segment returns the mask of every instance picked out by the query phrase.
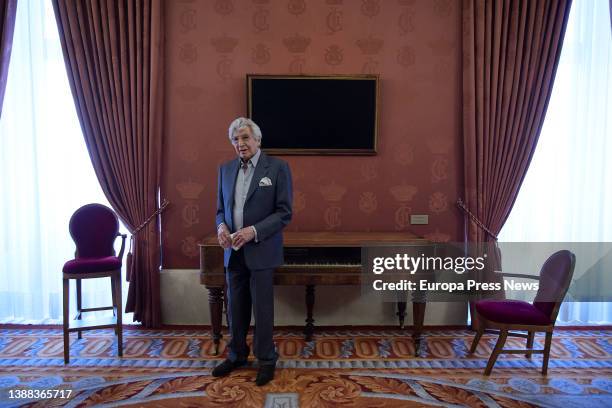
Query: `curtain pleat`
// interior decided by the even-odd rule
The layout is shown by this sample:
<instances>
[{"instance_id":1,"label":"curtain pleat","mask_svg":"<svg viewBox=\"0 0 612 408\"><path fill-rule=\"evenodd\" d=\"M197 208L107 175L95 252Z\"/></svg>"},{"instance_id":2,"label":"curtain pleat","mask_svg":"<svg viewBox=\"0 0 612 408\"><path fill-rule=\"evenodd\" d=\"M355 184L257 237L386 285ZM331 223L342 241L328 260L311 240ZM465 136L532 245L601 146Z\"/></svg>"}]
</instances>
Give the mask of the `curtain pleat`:
<instances>
[{"instance_id":1,"label":"curtain pleat","mask_svg":"<svg viewBox=\"0 0 612 408\"><path fill-rule=\"evenodd\" d=\"M155 216L160 209L158 199L160 182L163 105L163 5L161 0L92 0L88 1L68 0L53 0L68 76L81 126L96 175L108 200L132 234L131 252L128 256L127 277L130 283L126 311L134 313L134 319L147 327L157 327L161 324L159 290L160 252L159 217Z\"/></svg>"}]
</instances>

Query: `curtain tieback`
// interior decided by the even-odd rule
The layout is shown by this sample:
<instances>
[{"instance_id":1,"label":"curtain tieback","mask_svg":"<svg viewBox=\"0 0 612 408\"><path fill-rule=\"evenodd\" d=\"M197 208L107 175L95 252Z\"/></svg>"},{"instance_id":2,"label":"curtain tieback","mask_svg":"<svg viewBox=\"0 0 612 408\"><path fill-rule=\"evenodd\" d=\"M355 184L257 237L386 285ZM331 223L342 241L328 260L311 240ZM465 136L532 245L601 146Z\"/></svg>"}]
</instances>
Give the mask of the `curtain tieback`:
<instances>
[{"instance_id":1,"label":"curtain tieback","mask_svg":"<svg viewBox=\"0 0 612 408\"><path fill-rule=\"evenodd\" d=\"M130 245L126 260L126 270L127 268L126 276L126 280L131 282L133 264L132 259L133 257L132 252L134 244L134 239L135 235L139 232L157 216L163 212L170 202L166 199L164 199L159 208L155 211L142 223L131 232Z\"/></svg>"},{"instance_id":2,"label":"curtain tieback","mask_svg":"<svg viewBox=\"0 0 612 408\"><path fill-rule=\"evenodd\" d=\"M142 223L137 227L136 227L132 233L132 236L136 235L139 231L143 229L154 217L158 215L165 210L165 208L169 205L169 201L165 199L164 200L158 209L152 214Z\"/></svg>"},{"instance_id":3,"label":"curtain tieback","mask_svg":"<svg viewBox=\"0 0 612 408\"><path fill-rule=\"evenodd\" d=\"M480 221L466 206L462 199L460 198L459 198L456 203L458 207L464 211L478 226L486 232L497 241L498 239L497 235L495 234Z\"/></svg>"}]
</instances>

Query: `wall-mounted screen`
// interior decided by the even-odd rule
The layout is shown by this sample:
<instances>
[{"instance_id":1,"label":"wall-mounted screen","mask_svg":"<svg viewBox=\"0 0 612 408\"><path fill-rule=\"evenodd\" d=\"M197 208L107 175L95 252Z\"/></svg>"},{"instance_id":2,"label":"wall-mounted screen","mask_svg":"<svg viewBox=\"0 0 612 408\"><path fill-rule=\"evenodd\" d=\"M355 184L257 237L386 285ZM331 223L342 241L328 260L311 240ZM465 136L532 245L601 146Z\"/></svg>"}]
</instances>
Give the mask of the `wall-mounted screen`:
<instances>
[{"instance_id":1,"label":"wall-mounted screen","mask_svg":"<svg viewBox=\"0 0 612 408\"><path fill-rule=\"evenodd\" d=\"M257 123L262 131L262 148L270 154L334 155L371 155L376 153L378 118L378 76L368 75L341 76L269 75L247 75L247 115Z\"/></svg>"}]
</instances>

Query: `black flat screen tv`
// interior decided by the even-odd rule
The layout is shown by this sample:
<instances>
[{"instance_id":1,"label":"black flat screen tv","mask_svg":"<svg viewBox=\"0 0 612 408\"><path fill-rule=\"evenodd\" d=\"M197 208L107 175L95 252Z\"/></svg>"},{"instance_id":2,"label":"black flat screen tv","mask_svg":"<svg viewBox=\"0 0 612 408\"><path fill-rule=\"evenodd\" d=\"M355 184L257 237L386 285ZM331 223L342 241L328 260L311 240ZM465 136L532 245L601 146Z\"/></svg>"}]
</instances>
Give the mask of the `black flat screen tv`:
<instances>
[{"instance_id":1,"label":"black flat screen tv","mask_svg":"<svg viewBox=\"0 0 612 408\"><path fill-rule=\"evenodd\" d=\"M278 75L247 75L247 114L262 130L262 149L271 154L316 155L371 155L376 154L378 119L378 76L370 75L336 76Z\"/></svg>"}]
</instances>

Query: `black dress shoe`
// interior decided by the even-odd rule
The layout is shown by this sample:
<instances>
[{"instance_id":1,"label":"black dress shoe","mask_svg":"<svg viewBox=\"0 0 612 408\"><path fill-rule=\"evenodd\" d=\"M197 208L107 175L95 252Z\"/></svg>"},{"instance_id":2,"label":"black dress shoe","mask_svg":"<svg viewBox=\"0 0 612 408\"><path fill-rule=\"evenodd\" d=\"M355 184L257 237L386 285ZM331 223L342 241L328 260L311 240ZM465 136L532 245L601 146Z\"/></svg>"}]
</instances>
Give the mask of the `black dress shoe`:
<instances>
[{"instance_id":1,"label":"black dress shoe","mask_svg":"<svg viewBox=\"0 0 612 408\"><path fill-rule=\"evenodd\" d=\"M220 377L225 376L232 372L235 369L239 367L244 366L247 362L246 360L233 362L228 359L226 359L212 370L212 376L216 377Z\"/></svg>"},{"instance_id":2,"label":"black dress shoe","mask_svg":"<svg viewBox=\"0 0 612 408\"><path fill-rule=\"evenodd\" d=\"M262 386L266 384L271 381L274 377L275 367L274 365L262 365L264 366L260 366L257 374L256 381L256 385L258 386Z\"/></svg>"}]
</instances>

